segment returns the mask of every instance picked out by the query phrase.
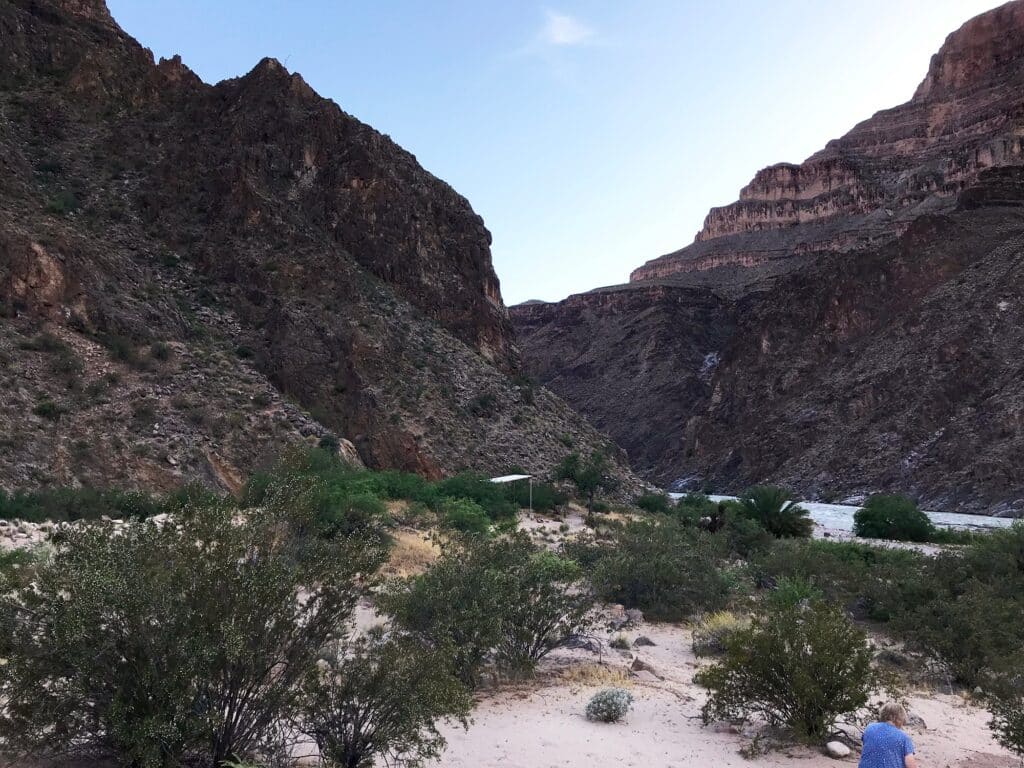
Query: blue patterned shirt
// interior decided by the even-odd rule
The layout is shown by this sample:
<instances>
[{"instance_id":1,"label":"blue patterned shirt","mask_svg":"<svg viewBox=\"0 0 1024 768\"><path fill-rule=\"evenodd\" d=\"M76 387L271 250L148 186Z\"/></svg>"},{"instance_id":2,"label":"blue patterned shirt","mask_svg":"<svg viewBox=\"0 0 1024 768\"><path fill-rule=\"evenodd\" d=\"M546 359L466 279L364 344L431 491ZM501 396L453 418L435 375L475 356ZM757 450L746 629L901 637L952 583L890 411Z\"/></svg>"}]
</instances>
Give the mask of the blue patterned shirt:
<instances>
[{"instance_id":1,"label":"blue patterned shirt","mask_svg":"<svg viewBox=\"0 0 1024 768\"><path fill-rule=\"evenodd\" d=\"M901 730L889 723L872 723L864 730L863 739L863 749L858 768L905 768L905 756L914 754L915 749L910 737Z\"/></svg>"}]
</instances>

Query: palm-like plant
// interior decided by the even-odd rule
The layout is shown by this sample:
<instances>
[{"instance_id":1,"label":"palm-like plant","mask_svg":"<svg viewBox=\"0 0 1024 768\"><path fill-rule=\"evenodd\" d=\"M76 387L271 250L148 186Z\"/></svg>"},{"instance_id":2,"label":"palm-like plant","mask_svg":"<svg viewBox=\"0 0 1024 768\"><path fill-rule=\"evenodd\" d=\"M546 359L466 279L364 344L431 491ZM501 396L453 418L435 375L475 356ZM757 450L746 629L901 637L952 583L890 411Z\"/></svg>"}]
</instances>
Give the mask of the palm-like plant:
<instances>
[{"instance_id":1,"label":"palm-like plant","mask_svg":"<svg viewBox=\"0 0 1024 768\"><path fill-rule=\"evenodd\" d=\"M768 486L755 486L745 491L739 498L744 514L760 523L764 528L776 537L785 538L810 537L814 525L807 510L792 500L791 494L783 488Z\"/></svg>"}]
</instances>

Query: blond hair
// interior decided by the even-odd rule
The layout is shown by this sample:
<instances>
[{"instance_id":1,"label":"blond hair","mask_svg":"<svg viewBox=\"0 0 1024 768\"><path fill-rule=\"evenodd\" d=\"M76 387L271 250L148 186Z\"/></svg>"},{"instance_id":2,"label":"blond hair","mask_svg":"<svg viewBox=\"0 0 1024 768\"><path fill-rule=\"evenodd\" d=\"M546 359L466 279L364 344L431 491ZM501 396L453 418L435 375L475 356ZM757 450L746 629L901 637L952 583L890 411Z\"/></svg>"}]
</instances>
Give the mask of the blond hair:
<instances>
[{"instance_id":1,"label":"blond hair","mask_svg":"<svg viewBox=\"0 0 1024 768\"><path fill-rule=\"evenodd\" d=\"M907 719L907 714L905 708L900 704L896 702L888 702L881 707L878 718L880 722L885 722L899 726L904 724Z\"/></svg>"}]
</instances>

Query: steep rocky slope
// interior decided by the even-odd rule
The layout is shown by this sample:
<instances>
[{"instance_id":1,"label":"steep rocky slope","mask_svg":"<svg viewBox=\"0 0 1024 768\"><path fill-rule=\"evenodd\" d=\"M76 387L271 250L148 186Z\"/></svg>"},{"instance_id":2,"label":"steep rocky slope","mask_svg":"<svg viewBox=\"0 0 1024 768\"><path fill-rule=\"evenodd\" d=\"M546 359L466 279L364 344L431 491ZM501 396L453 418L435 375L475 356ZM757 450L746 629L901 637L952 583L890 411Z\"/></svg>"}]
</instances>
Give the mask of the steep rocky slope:
<instances>
[{"instance_id":1,"label":"steep rocky slope","mask_svg":"<svg viewBox=\"0 0 1024 768\"><path fill-rule=\"evenodd\" d=\"M1024 2L1017 1L976 18L948 38L911 103L873 116L800 166L777 166L760 172L736 204L712 211L695 245L640 267L631 283L571 297L562 303L511 308L529 370L617 439L641 470L658 482L731 491L762 480L785 483L808 495L826 498L880 489L914 493L931 505L980 511L1024 508L1023 364L1019 356L1024 330L1024 109Z\"/></svg>"},{"instance_id":2,"label":"steep rocky slope","mask_svg":"<svg viewBox=\"0 0 1024 768\"><path fill-rule=\"evenodd\" d=\"M464 198L421 168L411 154L318 95L299 77L268 58L243 77L204 85L178 58L159 61L118 28L101 0L0 0L0 486L78 482L166 486L194 478L226 486L291 443L333 433L347 439L342 448L369 465L404 468L434 476L459 469L544 471L570 449L588 450L609 443L550 392L535 389L519 375L518 353L490 257L490 234Z\"/></svg>"},{"instance_id":3,"label":"steep rocky slope","mask_svg":"<svg viewBox=\"0 0 1024 768\"><path fill-rule=\"evenodd\" d=\"M775 262L791 262L795 254L826 252L854 253L897 238L920 215L952 210L961 191L972 184L983 169L1024 163L1024 4L1013 2L975 18L950 35L932 60L926 76L909 103L877 113L800 164L780 163L759 171L733 204L712 209L692 245L644 264L633 272L630 280L647 280L726 265L757 267Z\"/></svg>"}]
</instances>

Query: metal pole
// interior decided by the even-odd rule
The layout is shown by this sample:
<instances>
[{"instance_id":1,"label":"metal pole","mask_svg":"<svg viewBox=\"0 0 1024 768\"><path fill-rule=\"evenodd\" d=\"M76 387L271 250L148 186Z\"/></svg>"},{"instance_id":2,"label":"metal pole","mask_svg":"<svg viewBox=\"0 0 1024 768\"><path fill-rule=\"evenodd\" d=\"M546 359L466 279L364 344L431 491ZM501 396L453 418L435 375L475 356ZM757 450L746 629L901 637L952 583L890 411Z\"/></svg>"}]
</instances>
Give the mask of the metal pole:
<instances>
[{"instance_id":1,"label":"metal pole","mask_svg":"<svg viewBox=\"0 0 1024 768\"><path fill-rule=\"evenodd\" d=\"M529 510L532 515L532 491L533 481L532 476L529 479Z\"/></svg>"}]
</instances>

